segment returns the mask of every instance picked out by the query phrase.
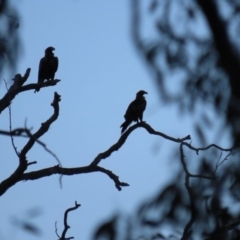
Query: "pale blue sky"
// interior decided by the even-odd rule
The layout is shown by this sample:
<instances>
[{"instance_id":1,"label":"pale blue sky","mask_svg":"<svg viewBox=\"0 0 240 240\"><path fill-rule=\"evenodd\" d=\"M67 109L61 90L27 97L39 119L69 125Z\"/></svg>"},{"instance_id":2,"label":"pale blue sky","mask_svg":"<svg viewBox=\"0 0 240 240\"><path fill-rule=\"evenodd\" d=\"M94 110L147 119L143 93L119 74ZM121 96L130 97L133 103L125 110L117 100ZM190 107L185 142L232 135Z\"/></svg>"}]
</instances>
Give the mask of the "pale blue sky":
<instances>
[{"instance_id":1,"label":"pale blue sky","mask_svg":"<svg viewBox=\"0 0 240 240\"><path fill-rule=\"evenodd\" d=\"M49 46L54 46L60 62L59 69L55 77L62 80L57 86L43 89L35 95L32 91L22 93L15 98L12 105L12 122L13 128L23 126L26 118L28 127L33 127L33 131L37 130L42 122L46 120L52 113L51 104L55 90L63 97L60 103L60 115L57 121L52 124L51 128L41 139L60 159L64 167L74 167L88 165L98 153L106 150L117 141L120 135L120 126L124 119L123 116L129 103L133 100L137 91L143 89L149 93L146 98L148 103L144 118L153 128L175 137L183 137L193 132L189 125L191 119L186 119L178 115L175 107L164 106L158 102L157 91L149 73L137 53L131 40L130 31L130 20L129 1L125 0L118 1L106 0L97 1L81 0L77 1L21 0L17 1L20 14L20 27L23 43L23 52L18 65L18 70L22 75L29 66L32 70L27 83L36 82L39 60L43 56L45 48ZM21 182L12 187L0 200L1 211L0 220L0 239L24 240L41 239L56 239L54 224L57 220L60 234L62 230L63 214L66 208L73 206L75 201L83 205L77 210L70 213L69 222L71 228L66 236L73 236L77 239L91 239L91 234L97 224L120 211L131 213L137 208L138 204L152 196L164 183L170 179L172 171L175 167L172 160L167 158L168 154L176 144L150 135L143 129L137 129L131 135L123 147L99 164L112 171L119 176L120 180L129 183L130 187L123 188L120 192L115 188L114 184L106 175L99 173L63 177L63 189L59 188L58 176L53 176L30 182ZM23 218L27 209L38 207L42 210L42 216L32 220L44 233L39 237L35 237L13 227L9 221L12 216ZM1 159L0 180L6 178L17 166L18 160L12 148L10 138L0 138L0 144L4 150L4 154ZM56 165L56 161L40 147L36 145L28 154L28 161L37 161L38 163L29 167L28 171L35 170ZM9 128L8 111L2 113L0 120L1 128ZM15 138L15 143L19 151L24 145L27 140ZM5 94L4 85L1 81L0 95ZM215 139L209 139L210 143Z\"/></svg>"}]
</instances>

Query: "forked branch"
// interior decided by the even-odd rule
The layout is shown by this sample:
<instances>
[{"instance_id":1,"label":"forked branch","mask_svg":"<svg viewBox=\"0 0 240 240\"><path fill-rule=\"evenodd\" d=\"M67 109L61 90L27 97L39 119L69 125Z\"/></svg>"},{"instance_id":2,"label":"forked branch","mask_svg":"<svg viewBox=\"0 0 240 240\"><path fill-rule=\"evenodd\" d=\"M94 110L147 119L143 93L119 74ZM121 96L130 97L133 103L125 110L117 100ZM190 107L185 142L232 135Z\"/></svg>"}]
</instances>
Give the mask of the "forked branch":
<instances>
[{"instance_id":1,"label":"forked branch","mask_svg":"<svg viewBox=\"0 0 240 240\"><path fill-rule=\"evenodd\" d=\"M15 76L13 85L10 87L8 91L5 95L0 101L0 113L7 107L11 104L11 102L15 97L18 93L30 90L35 90L40 85L37 83L30 84L23 86L23 85L27 80L30 74L31 69L29 68L28 68L25 73L24 76L21 76L21 74L16 74ZM41 84L40 88L44 87L47 87L56 85L60 80L56 80L58 79L55 80L47 81Z\"/></svg>"},{"instance_id":2,"label":"forked branch","mask_svg":"<svg viewBox=\"0 0 240 240\"><path fill-rule=\"evenodd\" d=\"M30 164L34 164L32 163L34 162L28 163L26 155L33 146L38 139L47 132L51 124L58 118L59 112L59 103L61 99L61 96L56 92L55 92L53 101L51 105L53 106L54 110L53 114L52 115L48 120L43 123L42 124L38 131L34 133L30 139L28 141L19 154L19 164L18 166L12 175L0 183L0 196L5 193L8 189L18 182L22 177L25 171Z\"/></svg>"}]
</instances>

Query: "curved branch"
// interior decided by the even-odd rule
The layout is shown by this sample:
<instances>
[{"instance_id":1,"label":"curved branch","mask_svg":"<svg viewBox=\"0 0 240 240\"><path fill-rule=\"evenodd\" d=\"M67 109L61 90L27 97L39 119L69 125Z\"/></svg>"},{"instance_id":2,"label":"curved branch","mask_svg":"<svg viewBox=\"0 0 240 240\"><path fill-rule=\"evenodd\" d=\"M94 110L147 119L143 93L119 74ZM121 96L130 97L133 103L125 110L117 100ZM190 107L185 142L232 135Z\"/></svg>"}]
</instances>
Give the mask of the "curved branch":
<instances>
[{"instance_id":1,"label":"curved branch","mask_svg":"<svg viewBox=\"0 0 240 240\"><path fill-rule=\"evenodd\" d=\"M30 90L34 90L38 87L47 87L56 85L60 80L55 80L47 81L41 84L35 83L22 86L26 81L28 78L30 74L31 69L29 67L22 78L21 74L16 74L13 85L9 88L9 90L5 95L0 101L0 113L7 107L11 104L11 102L15 97L18 93Z\"/></svg>"},{"instance_id":2,"label":"curved branch","mask_svg":"<svg viewBox=\"0 0 240 240\"><path fill-rule=\"evenodd\" d=\"M68 176L72 175L88 173L95 172L100 172L104 173L110 177L114 182L116 187L119 191L122 190L122 187L129 186L129 184L124 182L120 182L118 176L109 170L106 169L98 166L90 166L92 165L82 167L72 168L63 168L58 165L53 167L52 167L26 173L23 174L19 180L20 181L34 180L53 175L54 174L59 174Z\"/></svg>"},{"instance_id":3,"label":"curved branch","mask_svg":"<svg viewBox=\"0 0 240 240\"><path fill-rule=\"evenodd\" d=\"M186 136L182 138L174 138L162 133L162 132L155 131L151 126L144 122L140 122L142 123L137 124L141 127L145 128L150 134L157 135L169 140L174 142L181 143L187 140L191 140L191 136L189 135Z\"/></svg>"},{"instance_id":4,"label":"curved branch","mask_svg":"<svg viewBox=\"0 0 240 240\"><path fill-rule=\"evenodd\" d=\"M220 150L232 153L233 148L223 148L215 144L211 144L206 147L200 148L193 147L191 144L184 142L183 141L180 145L180 160L184 170L185 174L185 187L188 193L190 202L190 209L191 213L190 214L190 218L184 229L183 234L181 238L181 240L188 240L191 234L191 228L194 223L196 220L198 212L197 211L194 195L192 188L190 185L190 178L193 177L198 178L202 178L212 180L216 177L214 176L206 176L198 174L191 174L188 169L186 163L184 159L185 159L183 148L184 145L188 147L190 149L196 151L196 155L197 154L201 151L208 150L206 149L212 148L216 148Z\"/></svg>"},{"instance_id":5,"label":"curved branch","mask_svg":"<svg viewBox=\"0 0 240 240\"><path fill-rule=\"evenodd\" d=\"M46 122L42 123L42 124L38 131L32 135L32 136L22 150L20 154L20 158L24 158L29 150L31 149L37 140L38 139L47 132L51 124L58 118L59 112L59 102L61 101L61 97L56 91L54 94L54 99L51 105L54 109L54 113L53 114Z\"/></svg>"},{"instance_id":6,"label":"curved branch","mask_svg":"<svg viewBox=\"0 0 240 240\"><path fill-rule=\"evenodd\" d=\"M234 147L228 148L223 148L215 144L211 144L205 147L199 148L194 147L190 144L185 142L182 144L184 145L191 149L192 150L196 151L197 156L199 152L199 151L203 151L211 148L216 148L220 150L228 152L233 152L231 151L235 148Z\"/></svg>"},{"instance_id":7,"label":"curved branch","mask_svg":"<svg viewBox=\"0 0 240 240\"><path fill-rule=\"evenodd\" d=\"M114 151L118 151L122 146L125 142L128 137L132 131L139 127L145 128L149 133L155 135L160 136L171 141L177 142L180 143L186 140L190 140L191 139L190 135L185 136L187 137L181 138L174 138L160 132L156 131L149 125L145 122L140 122L130 127L125 133L121 135L118 141L107 150L97 155L90 165L95 166L97 166L100 162L101 160L105 159L111 155Z\"/></svg>"},{"instance_id":8,"label":"curved branch","mask_svg":"<svg viewBox=\"0 0 240 240\"><path fill-rule=\"evenodd\" d=\"M64 214L64 231L63 229L62 235L60 239L61 240L62 240L66 239L66 237L65 237L67 230L71 227L67 224L67 220L68 214L69 212L75 210L81 206L81 205L76 202L78 201L75 201L75 206L67 209ZM68 238L67 239L71 239L75 237L70 237Z\"/></svg>"}]
</instances>

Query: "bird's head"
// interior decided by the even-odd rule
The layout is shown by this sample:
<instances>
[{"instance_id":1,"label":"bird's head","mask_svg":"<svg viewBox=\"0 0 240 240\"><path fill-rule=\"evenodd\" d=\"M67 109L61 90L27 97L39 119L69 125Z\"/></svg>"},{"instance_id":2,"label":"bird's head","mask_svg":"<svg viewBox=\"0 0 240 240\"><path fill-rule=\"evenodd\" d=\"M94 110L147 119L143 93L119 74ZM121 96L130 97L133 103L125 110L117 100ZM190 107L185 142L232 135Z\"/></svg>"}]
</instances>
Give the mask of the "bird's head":
<instances>
[{"instance_id":1,"label":"bird's head","mask_svg":"<svg viewBox=\"0 0 240 240\"><path fill-rule=\"evenodd\" d=\"M145 91L143 90L139 90L141 91L138 91L136 95L138 96L136 97L144 96L144 94L149 94Z\"/></svg>"},{"instance_id":2,"label":"bird's head","mask_svg":"<svg viewBox=\"0 0 240 240\"><path fill-rule=\"evenodd\" d=\"M47 49L46 47L45 54L54 54L52 52L56 49L53 47L48 47Z\"/></svg>"}]
</instances>

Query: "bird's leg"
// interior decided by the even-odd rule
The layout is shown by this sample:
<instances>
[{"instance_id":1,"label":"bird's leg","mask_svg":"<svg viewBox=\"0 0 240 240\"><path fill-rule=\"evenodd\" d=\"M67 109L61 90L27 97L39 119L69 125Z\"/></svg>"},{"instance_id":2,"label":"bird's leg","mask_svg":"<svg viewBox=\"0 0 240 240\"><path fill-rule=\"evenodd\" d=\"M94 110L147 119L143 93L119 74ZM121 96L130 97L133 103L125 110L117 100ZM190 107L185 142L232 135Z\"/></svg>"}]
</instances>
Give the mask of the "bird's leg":
<instances>
[{"instance_id":1,"label":"bird's leg","mask_svg":"<svg viewBox=\"0 0 240 240\"><path fill-rule=\"evenodd\" d=\"M147 121L143 121L142 116L140 119L140 123L143 122L145 122Z\"/></svg>"}]
</instances>

